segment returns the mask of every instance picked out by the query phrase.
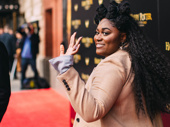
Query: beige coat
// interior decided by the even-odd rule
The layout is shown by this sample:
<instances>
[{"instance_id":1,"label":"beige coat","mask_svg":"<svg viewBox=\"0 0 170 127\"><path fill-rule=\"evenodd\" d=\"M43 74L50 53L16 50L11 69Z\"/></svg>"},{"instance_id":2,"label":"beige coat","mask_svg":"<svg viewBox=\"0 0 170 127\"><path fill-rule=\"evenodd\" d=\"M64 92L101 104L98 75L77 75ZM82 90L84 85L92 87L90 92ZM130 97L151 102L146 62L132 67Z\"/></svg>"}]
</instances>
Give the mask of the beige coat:
<instances>
[{"instance_id":1,"label":"beige coat","mask_svg":"<svg viewBox=\"0 0 170 127\"><path fill-rule=\"evenodd\" d=\"M70 101L73 107L76 112L76 115L74 123L74 127L163 127L160 113L156 118L153 125L152 125L148 116L141 113L138 119L135 109L135 105L134 94L132 90L132 84L134 77L134 75L131 70L131 63L130 58L128 53L122 50L118 50L118 51L107 57L98 64L91 74L86 84L81 80L77 71L72 67L64 73L56 77L65 87Z\"/></svg>"}]
</instances>

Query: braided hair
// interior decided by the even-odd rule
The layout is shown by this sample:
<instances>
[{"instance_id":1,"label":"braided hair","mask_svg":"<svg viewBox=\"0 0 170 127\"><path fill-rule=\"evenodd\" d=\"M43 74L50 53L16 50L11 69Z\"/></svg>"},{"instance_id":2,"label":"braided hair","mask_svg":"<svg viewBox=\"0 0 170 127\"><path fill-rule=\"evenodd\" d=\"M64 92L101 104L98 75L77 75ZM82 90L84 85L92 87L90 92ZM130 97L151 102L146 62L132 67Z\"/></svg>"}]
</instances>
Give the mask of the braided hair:
<instances>
[{"instance_id":1,"label":"braided hair","mask_svg":"<svg viewBox=\"0 0 170 127\"><path fill-rule=\"evenodd\" d=\"M170 113L170 62L168 62L164 56L145 36L135 20L135 19L130 16L130 6L128 2L127 1L123 1L119 4L114 1L112 1L107 9L103 4L96 9L97 13L94 19L96 24L100 24L98 23L104 18L106 18L113 22L114 26L121 32L127 33L126 34L126 42L129 46L124 50L127 50L129 53L131 57L132 66L133 72L135 75L134 79L134 83L132 84L134 93L135 93L136 111L136 112L139 117L139 112L147 113L149 116L151 121L153 122L153 120L158 113L163 112ZM146 110L145 112L144 103L146 106Z\"/></svg>"}]
</instances>

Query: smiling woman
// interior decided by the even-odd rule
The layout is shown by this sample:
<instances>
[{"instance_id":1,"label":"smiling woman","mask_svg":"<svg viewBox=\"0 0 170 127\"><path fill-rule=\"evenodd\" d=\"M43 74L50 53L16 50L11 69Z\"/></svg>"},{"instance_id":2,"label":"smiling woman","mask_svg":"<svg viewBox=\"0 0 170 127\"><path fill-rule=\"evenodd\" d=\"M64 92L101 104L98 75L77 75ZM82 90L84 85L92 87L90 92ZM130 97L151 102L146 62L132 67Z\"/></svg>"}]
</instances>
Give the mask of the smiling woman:
<instances>
[{"instance_id":1,"label":"smiling woman","mask_svg":"<svg viewBox=\"0 0 170 127\"><path fill-rule=\"evenodd\" d=\"M59 57L50 60L50 62L55 69L60 72L57 78L62 85L65 86L69 99L76 113L74 127L126 127L163 127L162 121L160 113L163 112L170 112L168 106L170 103L170 89L169 85L170 79L170 65L164 57L146 38L136 22L130 15L130 7L128 2L124 1L118 4L114 1L109 4L108 10L104 5L100 5L97 10L97 14L95 17L95 21L97 25L96 34L94 35L94 39L96 46L96 53L105 57L92 72L86 84L81 79L77 71L73 67L73 55L77 53L79 49L82 37L79 37L77 41L75 40L76 32L71 37L70 44L65 54L63 45L60 46L61 51Z\"/></svg>"},{"instance_id":2,"label":"smiling woman","mask_svg":"<svg viewBox=\"0 0 170 127\"><path fill-rule=\"evenodd\" d=\"M102 19L100 23L99 23L97 28L96 31L94 38L94 39L96 46L96 54L107 57L108 56L110 55L119 49L121 42L124 42L126 39L126 33L121 33L114 25L114 23L109 20L105 18L103 19Z\"/></svg>"}]
</instances>

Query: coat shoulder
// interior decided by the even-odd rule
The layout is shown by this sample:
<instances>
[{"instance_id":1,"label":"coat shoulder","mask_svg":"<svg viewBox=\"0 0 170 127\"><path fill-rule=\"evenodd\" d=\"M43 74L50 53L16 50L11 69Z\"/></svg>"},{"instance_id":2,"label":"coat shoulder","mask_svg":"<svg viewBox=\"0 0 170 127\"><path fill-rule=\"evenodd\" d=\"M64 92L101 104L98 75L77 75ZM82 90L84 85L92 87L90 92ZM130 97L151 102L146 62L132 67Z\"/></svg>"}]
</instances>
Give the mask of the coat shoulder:
<instances>
[{"instance_id":1,"label":"coat shoulder","mask_svg":"<svg viewBox=\"0 0 170 127\"><path fill-rule=\"evenodd\" d=\"M115 64L119 66L125 67L126 66L131 66L131 60L130 56L128 52L123 50L118 50L118 51L114 53L102 60L99 64L99 66L105 64L106 63Z\"/></svg>"},{"instance_id":2,"label":"coat shoulder","mask_svg":"<svg viewBox=\"0 0 170 127\"><path fill-rule=\"evenodd\" d=\"M129 73L130 73L131 67L131 61L129 53L123 50L118 50L118 51L112 54L104 59L99 63L95 69L95 72L99 73L102 72L102 73L106 72L110 72L112 75L112 73L115 74L113 73L117 72L115 73L120 72L124 78L127 78Z\"/></svg>"}]
</instances>

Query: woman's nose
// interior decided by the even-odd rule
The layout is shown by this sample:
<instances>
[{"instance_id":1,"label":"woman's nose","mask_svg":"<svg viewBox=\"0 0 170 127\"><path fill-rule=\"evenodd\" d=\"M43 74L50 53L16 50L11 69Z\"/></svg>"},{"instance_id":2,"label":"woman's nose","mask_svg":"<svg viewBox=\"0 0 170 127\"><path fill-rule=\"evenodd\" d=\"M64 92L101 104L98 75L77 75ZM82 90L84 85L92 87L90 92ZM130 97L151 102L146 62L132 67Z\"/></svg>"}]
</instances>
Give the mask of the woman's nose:
<instances>
[{"instance_id":1,"label":"woman's nose","mask_svg":"<svg viewBox=\"0 0 170 127\"><path fill-rule=\"evenodd\" d=\"M102 35L99 33L100 34L96 35L96 39L97 41L101 41L102 39Z\"/></svg>"}]
</instances>

